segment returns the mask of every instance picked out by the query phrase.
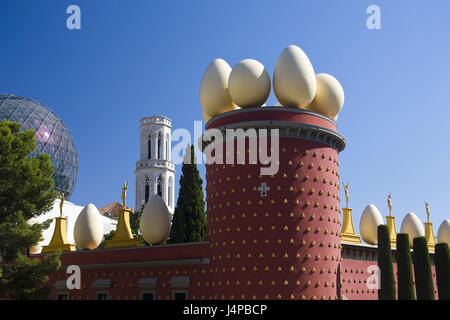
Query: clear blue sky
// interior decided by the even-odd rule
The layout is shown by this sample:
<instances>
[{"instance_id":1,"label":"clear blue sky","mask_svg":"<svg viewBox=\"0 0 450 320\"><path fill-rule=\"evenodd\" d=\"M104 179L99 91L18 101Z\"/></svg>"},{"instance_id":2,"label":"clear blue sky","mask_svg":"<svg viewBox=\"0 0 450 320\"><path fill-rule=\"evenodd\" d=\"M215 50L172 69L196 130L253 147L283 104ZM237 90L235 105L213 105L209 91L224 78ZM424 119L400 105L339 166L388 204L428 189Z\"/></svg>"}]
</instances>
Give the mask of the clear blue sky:
<instances>
[{"instance_id":1,"label":"clear blue sky","mask_svg":"<svg viewBox=\"0 0 450 320\"><path fill-rule=\"evenodd\" d=\"M359 216L367 204L374 203L385 216L387 193L392 192L393 214L397 216L397 229L408 210L415 212L422 221L426 220L424 200L429 201L435 232L443 219L450 217L448 202L450 194L450 154L449 141L450 99L445 95L450 93L450 32L450 1L385 1L377 0L315 1L251 0L221 1L117 1L57 0L35 1L1 0L0 5L0 71L0 92L21 95L40 101L54 110L67 124L75 140L79 158L79 177L71 201L83 205L92 202L98 207L120 200L122 181L130 179L129 204L134 203L134 168L139 155L139 118L161 113L173 119L173 127L193 130L193 121L202 119L199 98L199 87L203 72L214 58L223 58L232 66L244 58L258 59L272 73L279 54L288 44L297 44L307 53L316 71L330 73L340 80L346 95L344 108L339 117L339 131L347 138L347 148L340 154L341 181L350 183L350 203L354 210L354 223L359 228ZM66 25L66 7L75 3L81 7L81 30L67 30ZM367 6L375 4L381 8L381 30L367 30ZM276 103L272 92L267 104ZM178 166L177 181L182 170ZM205 167L199 167L203 176Z\"/></svg>"}]
</instances>

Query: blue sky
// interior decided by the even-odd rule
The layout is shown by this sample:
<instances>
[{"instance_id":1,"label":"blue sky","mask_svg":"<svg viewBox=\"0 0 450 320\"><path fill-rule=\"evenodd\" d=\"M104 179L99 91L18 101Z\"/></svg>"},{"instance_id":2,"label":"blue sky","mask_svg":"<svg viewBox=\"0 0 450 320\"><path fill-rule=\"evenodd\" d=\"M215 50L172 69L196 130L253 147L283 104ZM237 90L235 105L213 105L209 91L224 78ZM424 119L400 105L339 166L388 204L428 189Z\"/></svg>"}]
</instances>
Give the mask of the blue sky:
<instances>
[{"instance_id":1,"label":"blue sky","mask_svg":"<svg viewBox=\"0 0 450 320\"><path fill-rule=\"evenodd\" d=\"M128 203L134 203L134 168L139 155L139 118L156 114L163 114L173 119L173 128L185 128L193 131L193 121L202 119L199 98L199 86L204 71L213 58L223 58L232 66L243 59L252 58L261 61L272 74L277 59L283 49L290 44L297 44L307 53L317 73L323 72L333 74L341 83L345 92L345 104L338 121L340 133L347 138L347 147L340 155L341 181L350 183L350 203L353 208L355 226L359 228L359 217L366 205L372 203L387 215L386 194L392 193L393 215L397 216L397 229L408 210L415 212L422 221L426 220L424 201L429 201L435 232L443 219L449 218L448 203L450 192L450 151L448 139L450 100L444 95L450 92L450 40L449 1L383 1L379 0L313 1L249 1L198 1L116 1L54 0L38 1L4 0L0 2L0 36L2 43L0 54L0 93L18 94L40 101L54 110L67 124L75 140L79 158L79 175L72 201L83 206L91 202L98 207L120 200L122 181L130 179ZM81 30L67 30L66 25L66 7L76 3L81 9ZM381 10L381 30L367 30L367 6L377 4ZM276 100L272 92L266 104L274 104ZM177 182L182 168L177 167ZM205 167L199 167L203 177Z\"/></svg>"}]
</instances>

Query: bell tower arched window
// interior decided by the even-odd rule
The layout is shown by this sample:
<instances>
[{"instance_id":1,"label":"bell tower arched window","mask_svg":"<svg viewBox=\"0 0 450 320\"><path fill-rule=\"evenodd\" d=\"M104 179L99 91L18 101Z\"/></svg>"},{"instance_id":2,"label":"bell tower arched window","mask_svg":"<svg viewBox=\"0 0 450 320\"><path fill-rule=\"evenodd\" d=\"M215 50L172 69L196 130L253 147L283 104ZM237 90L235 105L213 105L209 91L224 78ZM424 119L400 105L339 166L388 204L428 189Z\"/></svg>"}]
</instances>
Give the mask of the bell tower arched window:
<instances>
[{"instance_id":1,"label":"bell tower arched window","mask_svg":"<svg viewBox=\"0 0 450 320\"><path fill-rule=\"evenodd\" d=\"M166 138L165 145L165 159L168 160L169 160L169 152L168 141Z\"/></svg>"},{"instance_id":2,"label":"bell tower arched window","mask_svg":"<svg viewBox=\"0 0 450 320\"><path fill-rule=\"evenodd\" d=\"M145 203L147 203L149 198L149 186L150 185L146 184L145 189Z\"/></svg>"},{"instance_id":3,"label":"bell tower arched window","mask_svg":"<svg viewBox=\"0 0 450 320\"><path fill-rule=\"evenodd\" d=\"M162 184L163 184L162 180L162 176L159 176L157 182L157 191L158 197L159 195L162 199L163 193L163 188Z\"/></svg>"},{"instance_id":4,"label":"bell tower arched window","mask_svg":"<svg viewBox=\"0 0 450 320\"><path fill-rule=\"evenodd\" d=\"M145 195L144 199L145 199L144 203L146 204L148 201L150 193L149 180L149 179L147 176L145 179Z\"/></svg>"},{"instance_id":5,"label":"bell tower arched window","mask_svg":"<svg viewBox=\"0 0 450 320\"><path fill-rule=\"evenodd\" d=\"M165 143L165 147L166 151L164 152L166 152L165 159L170 161L170 141L169 134L166 134Z\"/></svg>"},{"instance_id":6,"label":"bell tower arched window","mask_svg":"<svg viewBox=\"0 0 450 320\"><path fill-rule=\"evenodd\" d=\"M148 138L148 159L151 159L152 157L152 144L151 135L149 135Z\"/></svg>"},{"instance_id":7,"label":"bell tower arched window","mask_svg":"<svg viewBox=\"0 0 450 320\"><path fill-rule=\"evenodd\" d=\"M172 177L169 178L168 187L168 205L169 207L173 206L172 201L173 201L172 197L173 183Z\"/></svg>"}]
</instances>

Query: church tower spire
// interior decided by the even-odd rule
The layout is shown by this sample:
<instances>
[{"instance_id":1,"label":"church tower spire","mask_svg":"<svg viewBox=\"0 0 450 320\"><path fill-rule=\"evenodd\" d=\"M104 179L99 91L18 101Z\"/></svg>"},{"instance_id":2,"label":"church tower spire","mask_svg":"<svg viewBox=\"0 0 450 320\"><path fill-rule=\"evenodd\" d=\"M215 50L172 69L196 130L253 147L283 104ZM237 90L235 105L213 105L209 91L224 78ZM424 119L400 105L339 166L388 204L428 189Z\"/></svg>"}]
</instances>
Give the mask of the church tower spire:
<instances>
[{"instance_id":1,"label":"church tower spire","mask_svg":"<svg viewBox=\"0 0 450 320\"><path fill-rule=\"evenodd\" d=\"M171 160L171 119L164 116L152 116L140 119L140 158L136 165L135 176L136 174L136 195L135 210L139 211L142 206L146 204L153 194L157 194L163 199L167 206L172 217L174 210L174 184L175 168L174 164Z\"/></svg>"}]
</instances>

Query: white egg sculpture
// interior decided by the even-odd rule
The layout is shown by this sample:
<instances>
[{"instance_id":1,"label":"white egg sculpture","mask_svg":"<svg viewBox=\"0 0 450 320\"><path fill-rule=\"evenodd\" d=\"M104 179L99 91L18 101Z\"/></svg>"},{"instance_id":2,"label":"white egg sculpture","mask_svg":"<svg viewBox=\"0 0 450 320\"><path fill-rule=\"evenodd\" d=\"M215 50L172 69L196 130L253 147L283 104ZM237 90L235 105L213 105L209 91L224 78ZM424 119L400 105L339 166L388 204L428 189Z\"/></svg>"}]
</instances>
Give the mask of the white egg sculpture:
<instances>
[{"instance_id":1,"label":"white egg sculpture","mask_svg":"<svg viewBox=\"0 0 450 320\"><path fill-rule=\"evenodd\" d=\"M438 241L436 242L441 243L447 243L450 249L450 219L445 219L441 224L438 230L438 237L437 235Z\"/></svg>"},{"instance_id":2,"label":"white egg sculpture","mask_svg":"<svg viewBox=\"0 0 450 320\"><path fill-rule=\"evenodd\" d=\"M311 104L306 107L306 109L326 116L333 119L337 117L343 106L344 102L344 92L342 87L337 79L330 75L325 73L321 73L316 75L317 84L317 88L315 97Z\"/></svg>"},{"instance_id":3,"label":"white egg sculpture","mask_svg":"<svg viewBox=\"0 0 450 320\"><path fill-rule=\"evenodd\" d=\"M360 221L360 233L362 238L366 243L374 245L378 243L378 226L383 224L383 219L381 214L374 204L369 204L362 213Z\"/></svg>"},{"instance_id":4,"label":"white egg sculpture","mask_svg":"<svg viewBox=\"0 0 450 320\"><path fill-rule=\"evenodd\" d=\"M304 108L312 102L316 94L316 90L317 84L314 69L309 59L302 49L294 45L290 45L282 52L276 63L273 78L273 84L274 92L278 100L283 106L290 107Z\"/></svg>"},{"instance_id":5,"label":"white egg sculpture","mask_svg":"<svg viewBox=\"0 0 450 320\"><path fill-rule=\"evenodd\" d=\"M140 224L140 230L143 237L147 243L152 244L157 244L165 242L169 236L170 232L170 216L169 211L165 203L160 196L155 194L150 198L145 207L141 217Z\"/></svg>"},{"instance_id":6,"label":"white egg sculpture","mask_svg":"<svg viewBox=\"0 0 450 320\"><path fill-rule=\"evenodd\" d=\"M400 230L400 233L405 233L409 235L410 246L412 247L413 245L413 239L417 237L420 237L425 236L424 228L422 223L418 217L413 212L409 212L405 217L402 222Z\"/></svg>"},{"instance_id":7,"label":"white egg sculpture","mask_svg":"<svg viewBox=\"0 0 450 320\"><path fill-rule=\"evenodd\" d=\"M74 227L74 239L76 244L78 248L90 250L97 248L101 242L103 238L103 223L101 217L101 215L95 205L90 203L81 211L76 220Z\"/></svg>"},{"instance_id":8,"label":"white egg sculpture","mask_svg":"<svg viewBox=\"0 0 450 320\"><path fill-rule=\"evenodd\" d=\"M269 96L271 88L271 83L269 74L266 68L258 61L251 59L245 59L236 64L232 70L228 82L230 95L234 103L236 103L240 108L258 107L262 106Z\"/></svg>"},{"instance_id":9,"label":"white egg sculpture","mask_svg":"<svg viewBox=\"0 0 450 320\"><path fill-rule=\"evenodd\" d=\"M207 116L212 117L225 112L237 109L239 108L233 103L229 93L228 80L232 70L228 63L222 59L214 59L208 67L205 72L202 79L200 89L200 101L204 112Z\"/></svg>"}]
</instances>

